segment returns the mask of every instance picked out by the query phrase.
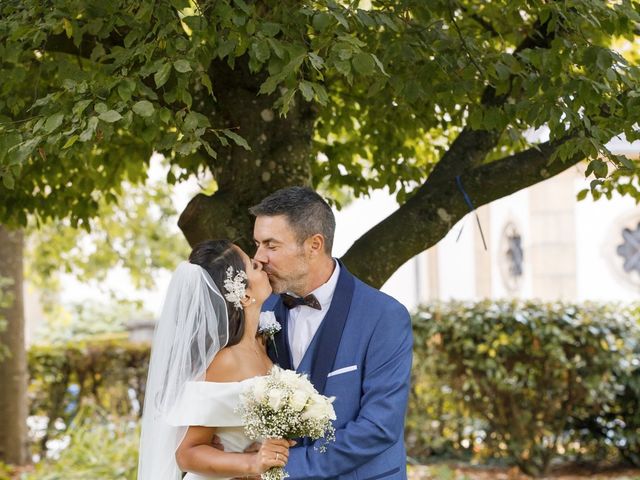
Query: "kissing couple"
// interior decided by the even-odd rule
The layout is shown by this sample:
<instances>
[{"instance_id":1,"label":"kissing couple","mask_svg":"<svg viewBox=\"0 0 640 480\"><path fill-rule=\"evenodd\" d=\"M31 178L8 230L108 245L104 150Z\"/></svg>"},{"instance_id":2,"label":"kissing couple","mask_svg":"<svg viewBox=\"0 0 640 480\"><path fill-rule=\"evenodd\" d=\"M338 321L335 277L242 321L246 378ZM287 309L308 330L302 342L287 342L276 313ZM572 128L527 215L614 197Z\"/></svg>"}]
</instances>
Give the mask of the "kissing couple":
<instances>
[{"instance_id":1,"label":"kissing couple","mask_svg":"<svg viewBox=\"0 0 640 480\"><path fill-rule=\"evenodd\" d=\"M154 336L143 413L138 480L181 480L200 480L259 476L273 467L284 467L290 479L326 479L383 480L406 479L406 456L403 436L412 358L412 333L409 313L398 301L358 280L331 254L336 220L327 202L311 188L291 187L277 191L249 210L255 217L254 238L257 249L253 258L228 240L210 240L197 245L173 275ZM319 394L335 397L335 438L323 454L310 438L291 440L268 437L252 448L237 410L241 395L253 381L268 374L274 365L306 374ZM272 310L281 328L267 343L258 334L260 312Z\"/></svg>"}]
</instances>

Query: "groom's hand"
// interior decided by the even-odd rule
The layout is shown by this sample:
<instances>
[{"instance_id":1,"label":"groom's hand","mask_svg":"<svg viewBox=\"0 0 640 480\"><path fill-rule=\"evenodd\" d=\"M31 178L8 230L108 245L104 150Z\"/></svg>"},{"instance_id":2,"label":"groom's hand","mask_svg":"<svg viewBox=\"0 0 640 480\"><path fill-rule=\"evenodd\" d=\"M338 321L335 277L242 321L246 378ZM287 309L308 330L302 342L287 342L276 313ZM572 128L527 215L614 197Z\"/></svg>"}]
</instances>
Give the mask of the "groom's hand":
<instances>
[{"instance_id":1,"label":"groom's hand","mask_svg":"<svg viewBox=\"0 0 640 480\"><path fill-rule=\"evenodd\" d=\"M221 441L219 437L220 436L214 435L213 436L211 440L211 446L216 449L223 451L224 451L224 446Z\"/></svg>"},{"instance_id":2,"label":"groom's hand","mask_svg":"<svg viewBox=\"0 0 640 480\"><path fill-rule=\"evenodd\" d=\"M261 443L259 442L254 442L251 444L246 448L245 447L244 453L254 453L258 452L261 446Z\"/></svg>"}]
</instances>

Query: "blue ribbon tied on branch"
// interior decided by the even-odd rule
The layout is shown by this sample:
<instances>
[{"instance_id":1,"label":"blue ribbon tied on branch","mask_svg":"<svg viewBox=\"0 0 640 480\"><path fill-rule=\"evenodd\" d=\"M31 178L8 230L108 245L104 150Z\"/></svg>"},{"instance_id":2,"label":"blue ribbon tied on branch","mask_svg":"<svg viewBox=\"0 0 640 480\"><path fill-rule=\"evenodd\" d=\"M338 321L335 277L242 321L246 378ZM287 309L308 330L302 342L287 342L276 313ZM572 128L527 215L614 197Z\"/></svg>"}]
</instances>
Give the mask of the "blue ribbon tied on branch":
<instances>
[{"instance_id":1,"label":"blue ribbon tied on branch","mask_svg":"<svg viewBox=\"0 0 640 480\"><path fill-rule=\"evenodd\" d=\"M456 179L456 183L469 209L475 216L480 233L483 244L485 251L487 251L487 246L481 225L477 212L469 196L462 185L461 176L457 174ZM464 225L463 225L460 230L456 240L457 243L461 235Z\"/></svg>"}]
</instances>

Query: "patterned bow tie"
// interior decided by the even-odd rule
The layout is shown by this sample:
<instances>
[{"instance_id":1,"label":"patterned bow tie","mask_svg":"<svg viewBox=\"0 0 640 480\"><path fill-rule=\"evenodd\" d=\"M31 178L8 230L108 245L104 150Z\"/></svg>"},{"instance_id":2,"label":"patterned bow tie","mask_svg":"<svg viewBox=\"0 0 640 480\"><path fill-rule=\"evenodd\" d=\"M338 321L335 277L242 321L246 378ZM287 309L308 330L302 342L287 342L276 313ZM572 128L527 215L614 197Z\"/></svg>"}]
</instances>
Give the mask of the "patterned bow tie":
<instances>
[{"instance_id":1,"label":"patterned bow tie","mask_svg":"<svg viewBox=\"0 0 640 480\"><path fill-rule=\"evenodd\" d=\"M280 295L284 305L289 309L304 305L317 310L323 309L314 294L310 294L305 297L295 297L285 293Z\"/></svg>"}]
</instances>

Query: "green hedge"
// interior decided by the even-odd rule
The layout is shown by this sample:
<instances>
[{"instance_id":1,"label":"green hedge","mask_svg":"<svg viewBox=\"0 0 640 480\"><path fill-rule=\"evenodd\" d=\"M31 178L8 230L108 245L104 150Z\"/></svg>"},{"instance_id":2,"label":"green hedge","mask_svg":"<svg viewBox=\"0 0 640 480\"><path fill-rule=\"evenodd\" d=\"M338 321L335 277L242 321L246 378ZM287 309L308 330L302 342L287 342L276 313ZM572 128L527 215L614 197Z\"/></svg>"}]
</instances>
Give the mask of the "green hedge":
<instances>
[{"instance_id":1,"label":"green hedge","mask_svg":"<svg viewBox=\"0 0 640 480\"><path fill-rule=\"evenodd\" d=\"M28 355L30 382L28 393L30 398L30 415L45 417L46 425L34 448L34 453L41 454L46 453L48 440L61 435L83 407L96 408L114 415L125 417L140 416L143 403L149 356L149 344L128 342L125 336L116 336L88 339L60 345L44 345L34 346L29 349Z\"/></svg>"},{"instance_id":2,"label":"green hedge","mask_svg":"<svg viewBox=\"0 0 640 480\"><path fill-rule=\"evenodd\" d=\"M527 474L545 473L555 456L595 460L620 454L631 461L638 452L639 413L640 339L637 309L600 305L543 304L531 302L487 302L477 303L454 302L423 307L414 317L415 340L413 382L408 419L407 440L410 454L421 459L431 455L453 455L485 460L500 459L515 463Z\"/></svg>"},{"instance_id":3,"label":"green hedge","mask_svg":"<svg viewBox=\"0 0 640 480\"><path fill-rule=\"evenodd\" d=\"M544 473L554 459L628 461L640 466L640 316L637 309L612 305L543 304L531 302L491 302L471 303L451 302L422 307L414 316L414 368L406 435L409 455L422 462L445 457L512 464L531 474ZM81 408L90 407L119 417L132 418L141 413L149 354L149 345L129 342L122 338L112 337L57 346L34 346L29 350L31 413L49 419L44 434L38 440L35 451L46 452L47 440L62 436Z\"/></svg>"}]
</instances>

